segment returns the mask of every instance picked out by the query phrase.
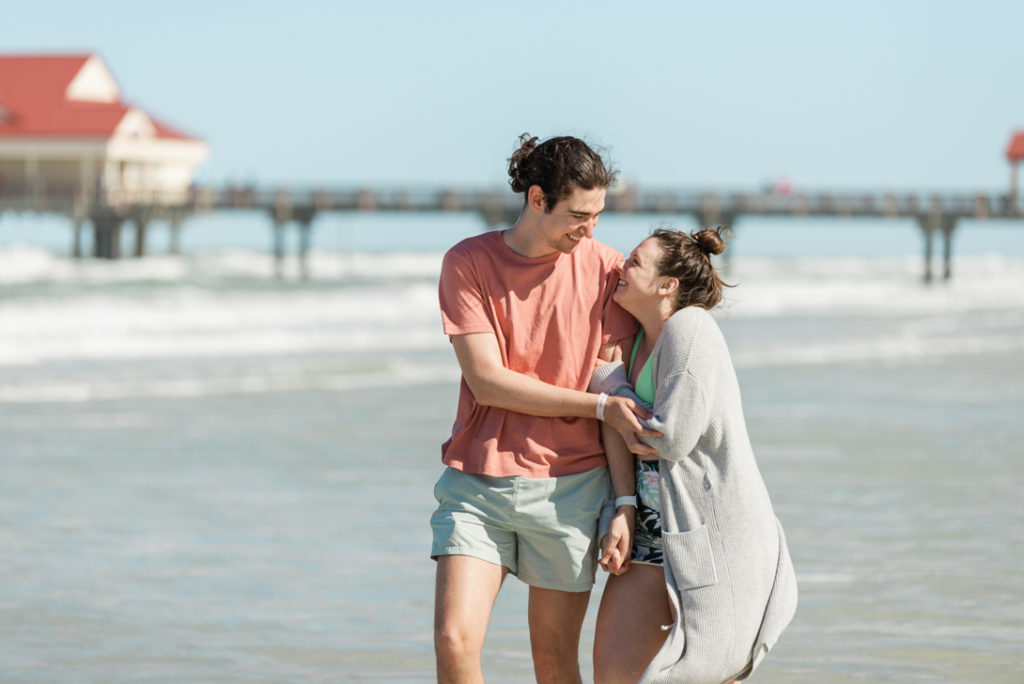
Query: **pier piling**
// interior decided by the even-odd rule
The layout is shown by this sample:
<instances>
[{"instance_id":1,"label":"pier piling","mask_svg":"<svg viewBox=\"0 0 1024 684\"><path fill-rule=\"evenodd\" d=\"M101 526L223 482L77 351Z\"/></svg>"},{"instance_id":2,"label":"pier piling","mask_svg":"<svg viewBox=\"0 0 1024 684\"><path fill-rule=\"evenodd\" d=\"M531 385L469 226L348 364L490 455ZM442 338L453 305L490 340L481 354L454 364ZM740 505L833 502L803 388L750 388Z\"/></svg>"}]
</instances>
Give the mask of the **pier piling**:
<instances>
[{"instance_id":1,"label":"pier piling","mask_svg":"<svg viewBox=\"0 0 1024 684\"><path fill-rule=\"evenodd\" d=\"M77 217L73 219L72 226L72 243L71 254L73 258L78 259L82 257L82 232L84 219Z\"/></svg>"},{"instance_id":2,"label":"pier piling","mask_svg":"<svg viewBox=\"0 0 1024 684\"><path fill-rule=\"evenodd\" d=\"M148 224L148 217L140 214L133 217L133 221L135 228L135 235L134 256L138 258L145 256L146 250L146 235Z\"/></svg>"},{"instance_id":3,"label":"pier piling","mask_svg":"<svg viewBox=\"0 0 1024 684\"><path fill-rule=\"evenodd\" d=\"M180 243L180 235L181 227L186 215L184 210L176 210L171 213L170 222L169 250L171 254L176 256L181 254Z\"/></svg>"},{"instance_id":4,"label":"pier piling","mask_svg":"<svg viewBox=\"0 0 1024 684\"><path fill-rule=\"evenodd\" d=\"M943 238L943 279L948 282L952 276L952 238L956 223L956 219L952 217L947 217L943 220L941 229Z\"/></svg>"},{"instance_id":5,"label":"pier piling","mask_svg":"<svg viewBox=\"0 0 1024 684\"><path fill-rule=\"evenodd\" d=\"M299 262L301 278L304 280L309 280L309 270L308 257L311 245L312 222L315 217L315 209L311 208L305 208L296 212L296 217L298 222L299 238Z\"/></svg>"},{"instance_id":6,"label":"pier piling","mask_svg":"<svg viewBox=\"0 0 1024 684\"><path fill-rule=\"evenodd\" d=\"M275 219L273 226L273 243L274 263L275 277L279 279L283 278L283 264L285 253L285 222Z\"/></svg>"},{"instance_id":7,"label":"pier piling","mask_svg":"<svg viewBox=\"0 0 1024 684\"><path fill-rule=\"evenodd\" d=\"M921 225L924 238L924 249L923 280L926 284L932 282L932 266L934 229L926 219Z\"/></svg>"},{"instance_id":8,"label":"pier piling","mask_svg":"<svg viewBox=\"0 0 1024 684\"><path fill-rule=\"evenodd\" d=\"M933 282L933 270L934 240L937 233L941 235L942 240L943 280L949 281L952 276L952 239L956 226L957 221L955 217L934 213L919 216L918 221L924 240L923 282L928 283Z\"/></svg>"},{"instance_id":9,"label":"pier piling","mask_svg":"<svg viewBox=\"0 0 1024 684\"><path fill-rule=\"evenodd\" d=\"M93 214L92 219L94 231L94 238L93 253L96 258L111 260L121 258L121 228L123 221L122 217L112 213L105 214Z\"/></svg>"}]
</instances>

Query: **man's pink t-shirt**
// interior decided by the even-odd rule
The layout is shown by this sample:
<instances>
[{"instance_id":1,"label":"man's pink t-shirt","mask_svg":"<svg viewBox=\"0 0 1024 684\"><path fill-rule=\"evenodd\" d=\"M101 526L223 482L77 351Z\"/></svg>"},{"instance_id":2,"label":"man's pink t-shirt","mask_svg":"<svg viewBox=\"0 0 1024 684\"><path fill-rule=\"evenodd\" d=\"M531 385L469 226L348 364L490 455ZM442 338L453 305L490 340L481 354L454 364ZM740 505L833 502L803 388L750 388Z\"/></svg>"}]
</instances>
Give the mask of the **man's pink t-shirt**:
<instances>
[{"instance_id":1,"label":"man's pink t-shirt","mask_svg":"<svg viewBox=\"0 0 1024 684\"><path fill-rule=\"evenodd\" d=\"M494 333L505 367L557 386L586 391L601 345L632 335L638 327L632 317L612 301L622 256L613 249L592 239L583 239L573 254L558 253L533 259L516 254L505 243L500 230L465 239L446 253L442 266L439 293L444 332L450 336L475 333ZM478 404L463 377L451 438L442 445L442 462L469 473L497 476L555 477L583 472L606 464L597 419L539 417Z\"/></svg>"}]
</instances>

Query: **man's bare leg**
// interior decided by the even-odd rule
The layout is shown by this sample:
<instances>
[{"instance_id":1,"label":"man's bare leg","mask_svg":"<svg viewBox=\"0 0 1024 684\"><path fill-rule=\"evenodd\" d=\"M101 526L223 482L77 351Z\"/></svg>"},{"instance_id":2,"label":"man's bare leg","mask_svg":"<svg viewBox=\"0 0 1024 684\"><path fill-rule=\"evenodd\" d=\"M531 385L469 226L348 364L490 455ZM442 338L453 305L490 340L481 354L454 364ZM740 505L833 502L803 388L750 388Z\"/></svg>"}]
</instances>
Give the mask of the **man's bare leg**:
<instances>
[{"instance_id":1,"label":"man's bare leg","mask_svg":"<svg viewBox=\"0 0 1024 684\"><path fill-rule=\"evenodd\" d=\"M580 635L591 592L567 592L530 586L529 596L529 626L535 673L538 684L569 684L581 682L578 658Z\"/></svg>"},{"instance_id":2,"label":"man's bare leg","mask_svg":"<svg viewBox=\"0 0 1024 684\"><path fill-rule=\"evenodd\" d=\"M508 572L507 568L474 557L459 555L438 556L436 576L434 636L438 683L443 684L482 684L481 652L493 604L503 581Z\"/></svg>"}]
</instances>

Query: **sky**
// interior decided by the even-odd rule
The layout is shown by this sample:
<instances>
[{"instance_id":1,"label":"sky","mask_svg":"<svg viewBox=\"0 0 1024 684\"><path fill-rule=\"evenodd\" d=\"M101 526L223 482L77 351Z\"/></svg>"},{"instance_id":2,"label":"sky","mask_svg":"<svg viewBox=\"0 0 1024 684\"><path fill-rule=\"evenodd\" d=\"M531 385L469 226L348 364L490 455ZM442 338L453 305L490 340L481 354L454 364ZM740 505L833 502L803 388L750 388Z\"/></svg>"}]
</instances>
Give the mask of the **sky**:
<instances>
[{"instance_id":1,"label":"sky","mask_svg":"<svg viewBox=\"0 0 1024 684\"><path fill-rule=\"evenodd\" d=\"M488 2L484 1L268 2L75 2L7 3L3 52L97 52L105 59L127 100L209 143L212 155L199 171L200 182L341 186L358 185L501 186L518 134L579 136L604 150L627 184L648 187L755 189L784 176L797 188L878 191L1005 191L1010 179L1004 151L1014 129L1024 129L1024 36L1024 4L1018 0L807 2Z\"/></svg>"}]
</instances>

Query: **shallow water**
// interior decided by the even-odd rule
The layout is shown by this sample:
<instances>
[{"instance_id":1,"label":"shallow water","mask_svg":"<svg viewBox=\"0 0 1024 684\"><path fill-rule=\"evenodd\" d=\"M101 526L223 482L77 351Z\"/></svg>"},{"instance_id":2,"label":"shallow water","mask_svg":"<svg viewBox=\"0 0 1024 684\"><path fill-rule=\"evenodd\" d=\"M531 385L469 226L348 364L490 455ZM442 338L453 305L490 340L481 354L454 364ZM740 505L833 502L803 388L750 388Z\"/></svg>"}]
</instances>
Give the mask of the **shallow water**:
<instances>
[{"instance_id":1,"label":"shallow water","mask_svg":"<svg viewBox=\"0 0 1024 684\"><path fill-rule=\"evenodd\" d=\"M436 257L366 257L365 272L321 257L336 275L311 284L270 285L253 270L263 257L243 256L118 265L107 271L60 262L0 286L0 681L202 681L426 682L434 680L431 635L434 565L428 558L432 484L441 471L438 453L454 414L458 374L434 307ZM963 682L1024 680L1023 506L1024 380L1024 288L1005 291L992 285L1024 282L1018 261L978 265L978 281L924 291L901 263L832 263L828 298L815 298L827 268L769 260L750 263L721 323L738 368L752 441L796 564L801 594L797 617L752 681L770 683L892 681ZM484 650L488 682L531 681L524 586L512 577L501 593ZM586 681L593 622L603 578L599 578L580 651ZM397 286L373 275L381 266L402 274Z\"/></svg>"}]
</instances>

